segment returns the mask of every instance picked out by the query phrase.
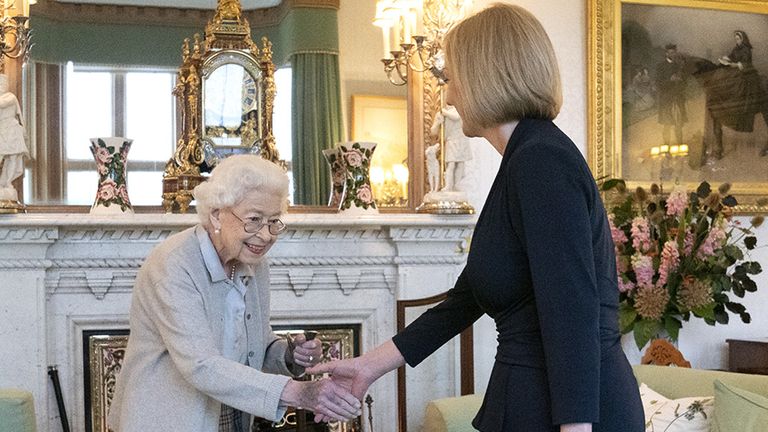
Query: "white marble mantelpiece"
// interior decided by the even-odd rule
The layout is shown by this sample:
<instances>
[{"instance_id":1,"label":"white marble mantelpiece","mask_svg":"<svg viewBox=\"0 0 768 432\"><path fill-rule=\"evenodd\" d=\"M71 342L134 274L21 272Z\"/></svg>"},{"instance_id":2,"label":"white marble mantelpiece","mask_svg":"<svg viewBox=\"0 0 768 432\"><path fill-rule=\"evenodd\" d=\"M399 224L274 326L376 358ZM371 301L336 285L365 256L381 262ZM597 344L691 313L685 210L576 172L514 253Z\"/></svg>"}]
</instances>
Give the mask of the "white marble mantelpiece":
<instances>
[{"instance_id":1,"label":"white marble mantelpiece","mask_svg":"<svg viewBox=\"0 0 768 432\"><path fill-rule=\"evenodd\" d=\"M58 412L46 367L57 364L72 430L84 430L84 405L82 332L88 330L126 328L132 284L147 252L170 235L198 222L197 215L149 214L102 216L83 214L0 215L0 323L0 387L19 387L31 391L35 397L39 431L60 431ZM395 334L395 301L430 296L450 288L466 258L464 247L475 221L474 217L403 214L369 215L319 214L289 214L284 218L289 228L269 253L271 263L273 324L360 324L363 351L370 349ZM395 426L395 377L392 373L370 388L374 401L374 424ZM436 381L447 381L448 388L415 390L413 396L455 393L455 365L451 364ZM450 349L442 353L442 361L454 362L456 354Z\"/></svg>"}]
</instances>

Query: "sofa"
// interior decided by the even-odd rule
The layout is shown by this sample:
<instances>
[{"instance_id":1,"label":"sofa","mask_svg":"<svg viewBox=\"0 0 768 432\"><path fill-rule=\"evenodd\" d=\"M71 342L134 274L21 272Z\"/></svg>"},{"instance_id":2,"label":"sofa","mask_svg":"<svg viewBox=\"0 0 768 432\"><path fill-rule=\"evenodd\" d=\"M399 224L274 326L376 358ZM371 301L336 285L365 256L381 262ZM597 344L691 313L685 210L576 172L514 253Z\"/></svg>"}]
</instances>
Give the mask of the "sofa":
<instances>
[{"instance_id":1,"label":"sofa","mask_svg":"<svg viewBox=\"0 0 768 432\"><path fill-rule=\"evenodd\" d=\"M715 380L768 398L768 375L755 375L718 371L694 369L665 366L643 365L634 365L633 370L639 385L643 383L670 399L676 399L693 396L715 396ZM475 430L470 424L482 403L483 396L478 394L470 395L433 400L428 403L426 407L423 430L429 432L470 432ZM768 423L764 428L768 432Z\"/></svg>"}]
</instances>

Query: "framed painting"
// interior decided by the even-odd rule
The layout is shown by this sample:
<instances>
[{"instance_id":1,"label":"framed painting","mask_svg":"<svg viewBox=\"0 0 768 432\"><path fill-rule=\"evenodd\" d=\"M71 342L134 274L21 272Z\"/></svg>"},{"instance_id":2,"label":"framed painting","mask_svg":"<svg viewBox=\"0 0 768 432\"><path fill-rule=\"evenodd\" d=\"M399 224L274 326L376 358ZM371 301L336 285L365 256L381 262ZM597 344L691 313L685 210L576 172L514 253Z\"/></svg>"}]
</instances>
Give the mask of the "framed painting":
<instances>
[{"instance_id":1,"label":"framed painting","mask_svg":"<svg viewBox=\"0 0 768 432\"><path fill-rule=\"evenodd\" d=\"M370 173L372 186L377 205L384 208L391 207L406 207L408 198L408 123L407 102L405 98L373 95L352 95L352 124L350 137L352 141L361 141L378 143L371 161Z\"/></svg>"},{"instance_id":2,"label":"framed painting","mask_svg":"<svg viewBox=\"0 0 768 432\"><path fill-rule=\"evenodd\" d=\"M768 195L768 46L768 3L761 0L589 0L588 108L588 160L596 178L624 178L630 187L660 184L665 191L679 186L693 191L701 181L707 181L715 187L723 183L732 184L731 193L739 200L738 213L767 213L765 199Z\"/></svg>"},{"instance_id":3,"label":"framed painting","mask_svg":"<svg viewBox=\"0 0 768 432\"><path fill-rule=\"evenodd\" d=\"M121 368L127 346L129 330L89 330L83 332L85 409L85 432L108 432L107 423L107 415L114 393L117 376Z\"/></svg>"}]
</instances>

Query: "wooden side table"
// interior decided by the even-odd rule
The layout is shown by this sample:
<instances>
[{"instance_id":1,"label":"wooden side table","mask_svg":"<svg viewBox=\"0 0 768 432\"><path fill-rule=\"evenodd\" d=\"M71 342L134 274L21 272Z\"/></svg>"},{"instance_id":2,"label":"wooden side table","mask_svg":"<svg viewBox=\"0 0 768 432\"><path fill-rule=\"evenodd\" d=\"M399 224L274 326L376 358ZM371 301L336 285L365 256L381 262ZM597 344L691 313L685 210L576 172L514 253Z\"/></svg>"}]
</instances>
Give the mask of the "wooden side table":
<instances>
[{"instance_id":1,"label":"wooden side table","mask_svg":"<svg viewBox=\"0 0 768 432\"><path fill-rule=\"evenodd\" d=\"M734 372L768 375L768 338L742 340L736 339L727 339L728 347L728 370Z\"/></svg>"}]
</instances>

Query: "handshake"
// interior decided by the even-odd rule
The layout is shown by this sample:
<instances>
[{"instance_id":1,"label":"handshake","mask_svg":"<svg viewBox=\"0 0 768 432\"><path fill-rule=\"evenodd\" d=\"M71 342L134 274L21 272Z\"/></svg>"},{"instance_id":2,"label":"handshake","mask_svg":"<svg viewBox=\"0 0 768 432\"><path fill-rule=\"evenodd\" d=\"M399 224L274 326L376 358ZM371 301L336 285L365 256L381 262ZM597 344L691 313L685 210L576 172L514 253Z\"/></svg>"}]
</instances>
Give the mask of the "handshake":
<instances>
[{"instance_id":1,"label":"handshake","mask_svg":"<svg viewBox=\"0 0 768 432\"><path fill-rule=\"evenodd\" d=\"M302 340L303 334L295 338L294 358L297 364L307 367L306 373L314 375L328 374L321 379L312 381L289 381L284 390L281 398L285 404L314 412L316 422L341 421L348 420L361 415L362 411L361 401L371 384L382 375L398 367L404 363L401 355L390 341L371 352L360 357L319 364L321 345L319 341ZM386 352L392 349L396 350L396 354ZM383 347L390 349L383 351Z\"/></svg>"}]
</instances>

